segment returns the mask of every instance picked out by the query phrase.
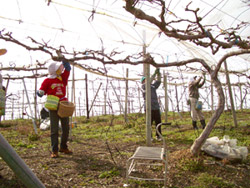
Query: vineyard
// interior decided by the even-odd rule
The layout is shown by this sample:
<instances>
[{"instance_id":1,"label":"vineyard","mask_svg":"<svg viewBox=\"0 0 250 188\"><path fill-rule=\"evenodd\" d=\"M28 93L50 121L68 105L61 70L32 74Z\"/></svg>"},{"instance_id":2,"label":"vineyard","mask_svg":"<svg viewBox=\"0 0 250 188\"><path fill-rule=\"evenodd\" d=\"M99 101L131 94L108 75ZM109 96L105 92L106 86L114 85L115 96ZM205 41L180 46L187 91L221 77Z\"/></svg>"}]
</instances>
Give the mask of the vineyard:
<instances>
[{"instance_id":1,"label":"vineyard","mask_svg":"<svg viewBox=\"0 0 250 188\"><path fill-rule=\"evenodd\" d=\"M77 187L121 187L125 184L126 160L131 157L136 147L145 145L145 116L142 114L129 114L129 123L125 124L123 116L114 116L110 115L93 117L88 120L84 117L77 119L79 123L72 130L70 138L69 147L74 151L73 155L68 155L60 154L60 158L51 160L50 155L50 135L49 130L45 131L39 131L38 135L34 134L32 122L28 120L5 121L1 123L0 131L17 152L47 188ZM245 188L249 186L250 172L250 160L249 156L243 161L233 161L217 159L203 152L195 157L190 154L189 148L196 137L193 129L190 124L190 118L188 113L181 113L182 120L175 120L179 115L177 113L169 115L169 121L173 124L163 128L163 134L166 140L167 145L168 163L167 183L168 187L209 187L213 188L220 187ZM240 119L238 128L232 127L233 120L230 112L224 112L211 134L220 138L226 135L238 140L238 145L245 146L250 150L250 133L249 131L250 123L248 118L250 113L248 109L243 111L237 111L237 115ZM0 160L0 188L9 188L13 187L20 188L25 187L3 160ZM159 187L163 186L163 182L137 181L130 180L131 187ZM149 171L145 170L146 176L155 176L161 172L160 168ZM160 146L163 144L155 140L153 142L153 146ZM210 113L205 113L206 117L210 116Z\"/></svg>"},{"instance_id":2,"label":"vineyard","mask_svg":"<svg viewBox=\"0 0 250 188\"><path fill-rule=\"evenodd\" d=\"M0 188L21 187L35 188L94 187L129 187L216 188L242 188L249 187L250 181L250 119L250 70L249 66L250 42L249 0L209 0L178 1L166 0L91 0L44 0L9 0L0 5L0 172ZM154 163L137 170L137 161L149 159ZM141 178L136 179L130 178L132 173L148 177L150 181L145 181ZM157 159L161 164L154 165ZM161 125L157 129L155 124ZM156 179L165 181L152 181Z\"/></svg>"}]
</instances>

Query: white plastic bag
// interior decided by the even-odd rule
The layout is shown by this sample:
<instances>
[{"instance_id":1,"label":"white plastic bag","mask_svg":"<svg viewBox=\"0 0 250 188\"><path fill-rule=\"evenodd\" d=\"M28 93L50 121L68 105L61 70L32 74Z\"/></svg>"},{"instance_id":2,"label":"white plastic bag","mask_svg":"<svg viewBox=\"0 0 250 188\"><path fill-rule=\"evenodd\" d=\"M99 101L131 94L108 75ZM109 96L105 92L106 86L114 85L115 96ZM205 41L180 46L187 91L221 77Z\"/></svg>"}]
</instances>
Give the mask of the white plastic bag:
<instances>
[{"instance_id":1,"label":"white plastic bag","mask_svg":"<svg viewBox=\"0 0 250 188\"><path fill-rule=\"evenodd\" d=\"M207 139L205 143L203 145L201 149L203 151L212 156L223 159L227 159L231 160L238 159L246 159L247 155L248 155L248 151L247 147L241 147L237 146L237 139L230 139L228 135L225 135L221 140L217 137L212 137Z\"/></svg>"},{"instance_id":2,"label":"white plastic bag","mask_svg":"<svg viewBox=\"0 0 250 188\"><path fill-rule=\"evenodd\" d=\"M44 131L49 129L50 127L50 120L49 119L45 119L40 125L40 129Z\"/></svg>"},{"instance_id":3,"label":"white plastic bag","mask_svg":"<svg viewBox=\"0 0 250 188\"><path fill-rule=\"evenodd\" d=\"M47 130L49 130L50 126L50 119L48 118L44 120L40 125L40 129L44 131ZM59 129L61 129L61 123L59 120Z\"/></svg>"}]
</instances>

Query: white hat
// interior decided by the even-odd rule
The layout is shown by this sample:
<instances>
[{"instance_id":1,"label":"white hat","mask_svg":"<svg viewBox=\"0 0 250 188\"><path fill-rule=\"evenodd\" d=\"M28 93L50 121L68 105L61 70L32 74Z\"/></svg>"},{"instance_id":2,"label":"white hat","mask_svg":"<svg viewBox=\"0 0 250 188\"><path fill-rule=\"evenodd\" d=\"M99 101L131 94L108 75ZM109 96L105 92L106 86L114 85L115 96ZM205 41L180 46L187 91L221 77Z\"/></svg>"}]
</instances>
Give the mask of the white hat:
<instances>
[{"instance_id":1,"label":"white hat","mask_svg":"<svg viewBox=\"0 0 250 188\"><path fill-rule=\"evenodd\" d=\"M48 70L48 72L50 76L48 77L52 78L56 78L57 76L56 72L62 64L63 63L57 62L53 62L49 65Z\"/></svg>"}]
</instances>

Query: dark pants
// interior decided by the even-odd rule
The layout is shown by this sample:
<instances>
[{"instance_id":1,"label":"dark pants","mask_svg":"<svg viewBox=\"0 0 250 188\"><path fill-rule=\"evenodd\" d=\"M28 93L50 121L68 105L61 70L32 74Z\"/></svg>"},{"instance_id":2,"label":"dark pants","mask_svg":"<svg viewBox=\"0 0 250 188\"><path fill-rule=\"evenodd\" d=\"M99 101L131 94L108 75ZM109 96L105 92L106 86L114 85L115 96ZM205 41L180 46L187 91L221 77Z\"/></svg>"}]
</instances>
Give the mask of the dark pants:
<instances>
[{"instance_id":1,"label":"dark pants","mask_svg":"<svg viewBox=\"0 0 250 188\"><path fill-rule=\"evenodd\" d=\"M61 138L60 148L63 149L67 149L67 144L69 133L69 117L64 118L60 118L57 114L57 111L51 110L49 111L50 115L50 119L51 133L51 141L52 151L54 152L58 152L58 145L59 127L59 120L61 120L62 133Z\"/></svg>"},{"instance_id":2,"label":"dark pants","mask_svg":"<svg viewBox=\"0 0 250 188\"><path fill-rule=\"evenodd\" d=\"M151 124L152 126L154 121L155 122L155 126L157 126L160 122L161 124L161 117L160 110L152 110L151 113ZM159 126L158 130L161 134L161 126ZM156 130L156 136L159 137L158 133L157 132Z\"/></svg>"}]
</instances>

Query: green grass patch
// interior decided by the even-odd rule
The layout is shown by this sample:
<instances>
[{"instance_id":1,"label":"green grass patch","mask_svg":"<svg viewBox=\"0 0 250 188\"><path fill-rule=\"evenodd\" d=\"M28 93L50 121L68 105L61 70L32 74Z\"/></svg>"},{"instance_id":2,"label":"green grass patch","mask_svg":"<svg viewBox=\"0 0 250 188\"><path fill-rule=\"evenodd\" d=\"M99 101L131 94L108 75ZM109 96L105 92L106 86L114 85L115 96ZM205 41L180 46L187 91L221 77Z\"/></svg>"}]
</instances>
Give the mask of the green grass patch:
<instances>
[{"instance_id":1,"label":"green grass patch","mask_svg":"<svg viewBox=\"0 0 250 188\"><path fill-rule=\"evenodd\" d=\"M235 184L233 183L231 183L224 179L220 177L216 176L206 173L203 173L197 178L196 182L199 186L199 188L215 187L215 188L219 187L220 188L234 188L235 186Z\"/></svg>"},{"instance_id":2,"label":"green grass patch","mask_svg":"<svg viewBox=\"0 0 250 188\"><path fill-rule=\"evenodd\" d=\"M111 178L117 176L121 175L120 174L120 172L115 168L114 168L111 170L102 172L99 176L99 178Z\"/></svg>"}]
</instances>

